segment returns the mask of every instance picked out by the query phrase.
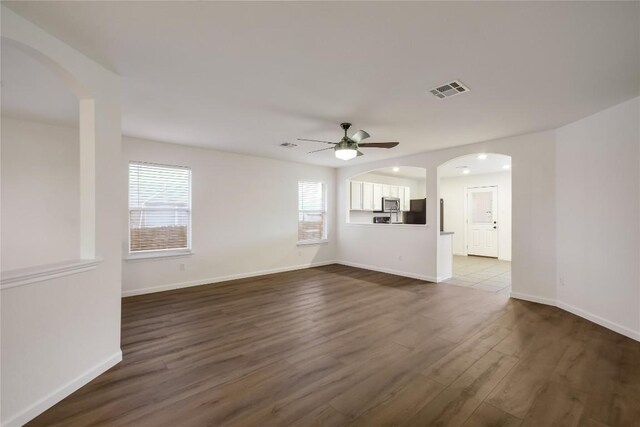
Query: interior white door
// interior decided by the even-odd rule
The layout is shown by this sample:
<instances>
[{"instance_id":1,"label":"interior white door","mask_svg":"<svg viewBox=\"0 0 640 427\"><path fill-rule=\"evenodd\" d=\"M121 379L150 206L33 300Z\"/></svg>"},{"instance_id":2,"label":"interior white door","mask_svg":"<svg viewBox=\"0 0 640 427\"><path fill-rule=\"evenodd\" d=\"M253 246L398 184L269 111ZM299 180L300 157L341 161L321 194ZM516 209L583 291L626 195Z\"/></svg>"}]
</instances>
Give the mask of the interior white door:
<instances>
[{"instance_id":1,"label":"interior white door","mask_svg":"<svg viewBox=\"0 0 640 427\"><path fill-rule=\"evenodd\" d=\"M498 239L497 226L498 228L497 189L496 185L487 187L481 187L467 188L467 231L466 235L467 245L467 254L491 257L498 257Z\"/></svg>"}]
</instances>

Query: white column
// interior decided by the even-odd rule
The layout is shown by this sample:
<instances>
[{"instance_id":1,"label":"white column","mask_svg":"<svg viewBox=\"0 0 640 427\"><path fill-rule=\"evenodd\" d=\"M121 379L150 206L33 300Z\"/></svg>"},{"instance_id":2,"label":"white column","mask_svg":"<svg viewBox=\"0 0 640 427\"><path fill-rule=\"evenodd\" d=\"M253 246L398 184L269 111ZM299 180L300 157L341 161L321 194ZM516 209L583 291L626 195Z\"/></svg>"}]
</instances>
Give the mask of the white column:
<instances>
[{"instance_id":1,"label":"white column","mask_svg":"<svg viewBox=\"0 0 640 427\"><path fill-rule=\"evenodd\" d=\"M95 154L96 135L95 120L95 100L91 99L80 99L79 104L80 178L80 255L82 259L91 259L95 258L95 238L96 230L95 219L96 215L95 208L96 161Z\"/></svg>"}]
</instances>

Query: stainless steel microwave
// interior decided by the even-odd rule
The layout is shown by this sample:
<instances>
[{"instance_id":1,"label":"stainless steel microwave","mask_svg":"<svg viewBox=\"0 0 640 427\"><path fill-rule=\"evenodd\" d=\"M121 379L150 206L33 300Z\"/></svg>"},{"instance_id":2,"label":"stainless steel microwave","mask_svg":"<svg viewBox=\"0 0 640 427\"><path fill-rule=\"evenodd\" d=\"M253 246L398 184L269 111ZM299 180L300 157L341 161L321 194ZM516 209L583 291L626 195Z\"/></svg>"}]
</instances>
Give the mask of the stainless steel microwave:
<instances>
[{"instance_id":1,"label":"stainless steel microwave","mask_svg":"<svg viewBox=\"0 0 640 427\"><path fill-rule=\"evenodd\" d=\"M382 200L382 211L385 212L396 212L400 211L400 199L395 197L383 197Z\"/></svg>"}]
</instances>

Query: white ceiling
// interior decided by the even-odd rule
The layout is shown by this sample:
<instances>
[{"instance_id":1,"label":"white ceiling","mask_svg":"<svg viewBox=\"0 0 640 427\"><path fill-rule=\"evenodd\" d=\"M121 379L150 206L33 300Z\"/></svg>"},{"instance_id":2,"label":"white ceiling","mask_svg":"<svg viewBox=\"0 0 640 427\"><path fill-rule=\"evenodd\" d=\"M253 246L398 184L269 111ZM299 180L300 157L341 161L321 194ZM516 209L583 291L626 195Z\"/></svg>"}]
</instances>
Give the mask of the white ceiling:
<instances>
[{"instance_id":1,"label":"white ceiling","mask_svg":"<svg viewBox=\"0 0 640 427\"><path fill-rule=\"evenodd\" d=\"M305 152L323 147L317 143L301 143L293 149L280 148L279 143L305 137L337 141L342 134L338 123L348 121L372 134L370 141L401 141L393 150L369 149L352 164L557 127L640 94L640 3L634 2L88 2L2 2L18 13L123 76L123 132L131 136L332 166L345 166L328 151L308 156ZM458 78L470 87L472 92L440 101L428 93L428 89ZM3 63L3 73L19 66L17 62ZM40 98L39 107L53 104L53 99ZM15 100L2 98L9 110Z\"/></svg>"},{"instance_id":2,"label":"white ceiling","mask_svg":"<svg viewBox=\"0 0 640 427\"><path fill-rule=\"evenodd\" d=\"M477 153L456 158L438 167L438 175L441 177L454 177L474 175L490 173L505 172L509 171L511 166L511 157L506 155L491 153ZM486 154L486 158L480 159L478 154ZM466 169L470 170L467 175L462 172ZM508 165L509 169L503 167Z\"/></svg>"},{"instance_id":3,"label":"white ceiling","mask_svg":"<svg viewBox=\"0 0 640 427\"><path fill-rule=\"evenodd\" d=\"M368 172L373 174L382 175L400 178L426 180L426 169L424 168L408 166L398 166L398 171L394 171L394 167L381 168Z\"/></svg>"}]
</instances>

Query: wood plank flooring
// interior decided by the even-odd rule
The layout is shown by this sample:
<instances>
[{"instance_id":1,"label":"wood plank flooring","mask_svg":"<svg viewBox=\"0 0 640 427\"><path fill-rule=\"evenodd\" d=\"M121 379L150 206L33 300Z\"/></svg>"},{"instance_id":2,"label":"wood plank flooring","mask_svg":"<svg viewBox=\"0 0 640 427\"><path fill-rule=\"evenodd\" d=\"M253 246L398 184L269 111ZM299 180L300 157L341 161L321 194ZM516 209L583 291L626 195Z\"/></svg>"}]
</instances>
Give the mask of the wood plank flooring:
<instances>
[{"instance_id":1,"label":"wood plank flooring","mask_svg":"<svg viewBox=\"0 0 640 427\"><path fill-rule=\"evenodd\" d=\"M640 344L554 307L508 299L506 295L447 285L441 285L338 265L327 266L123 299L122 342L124 361L29 423L33 426L521 426L640 426Z\"/></svg>"}]
</instances>

